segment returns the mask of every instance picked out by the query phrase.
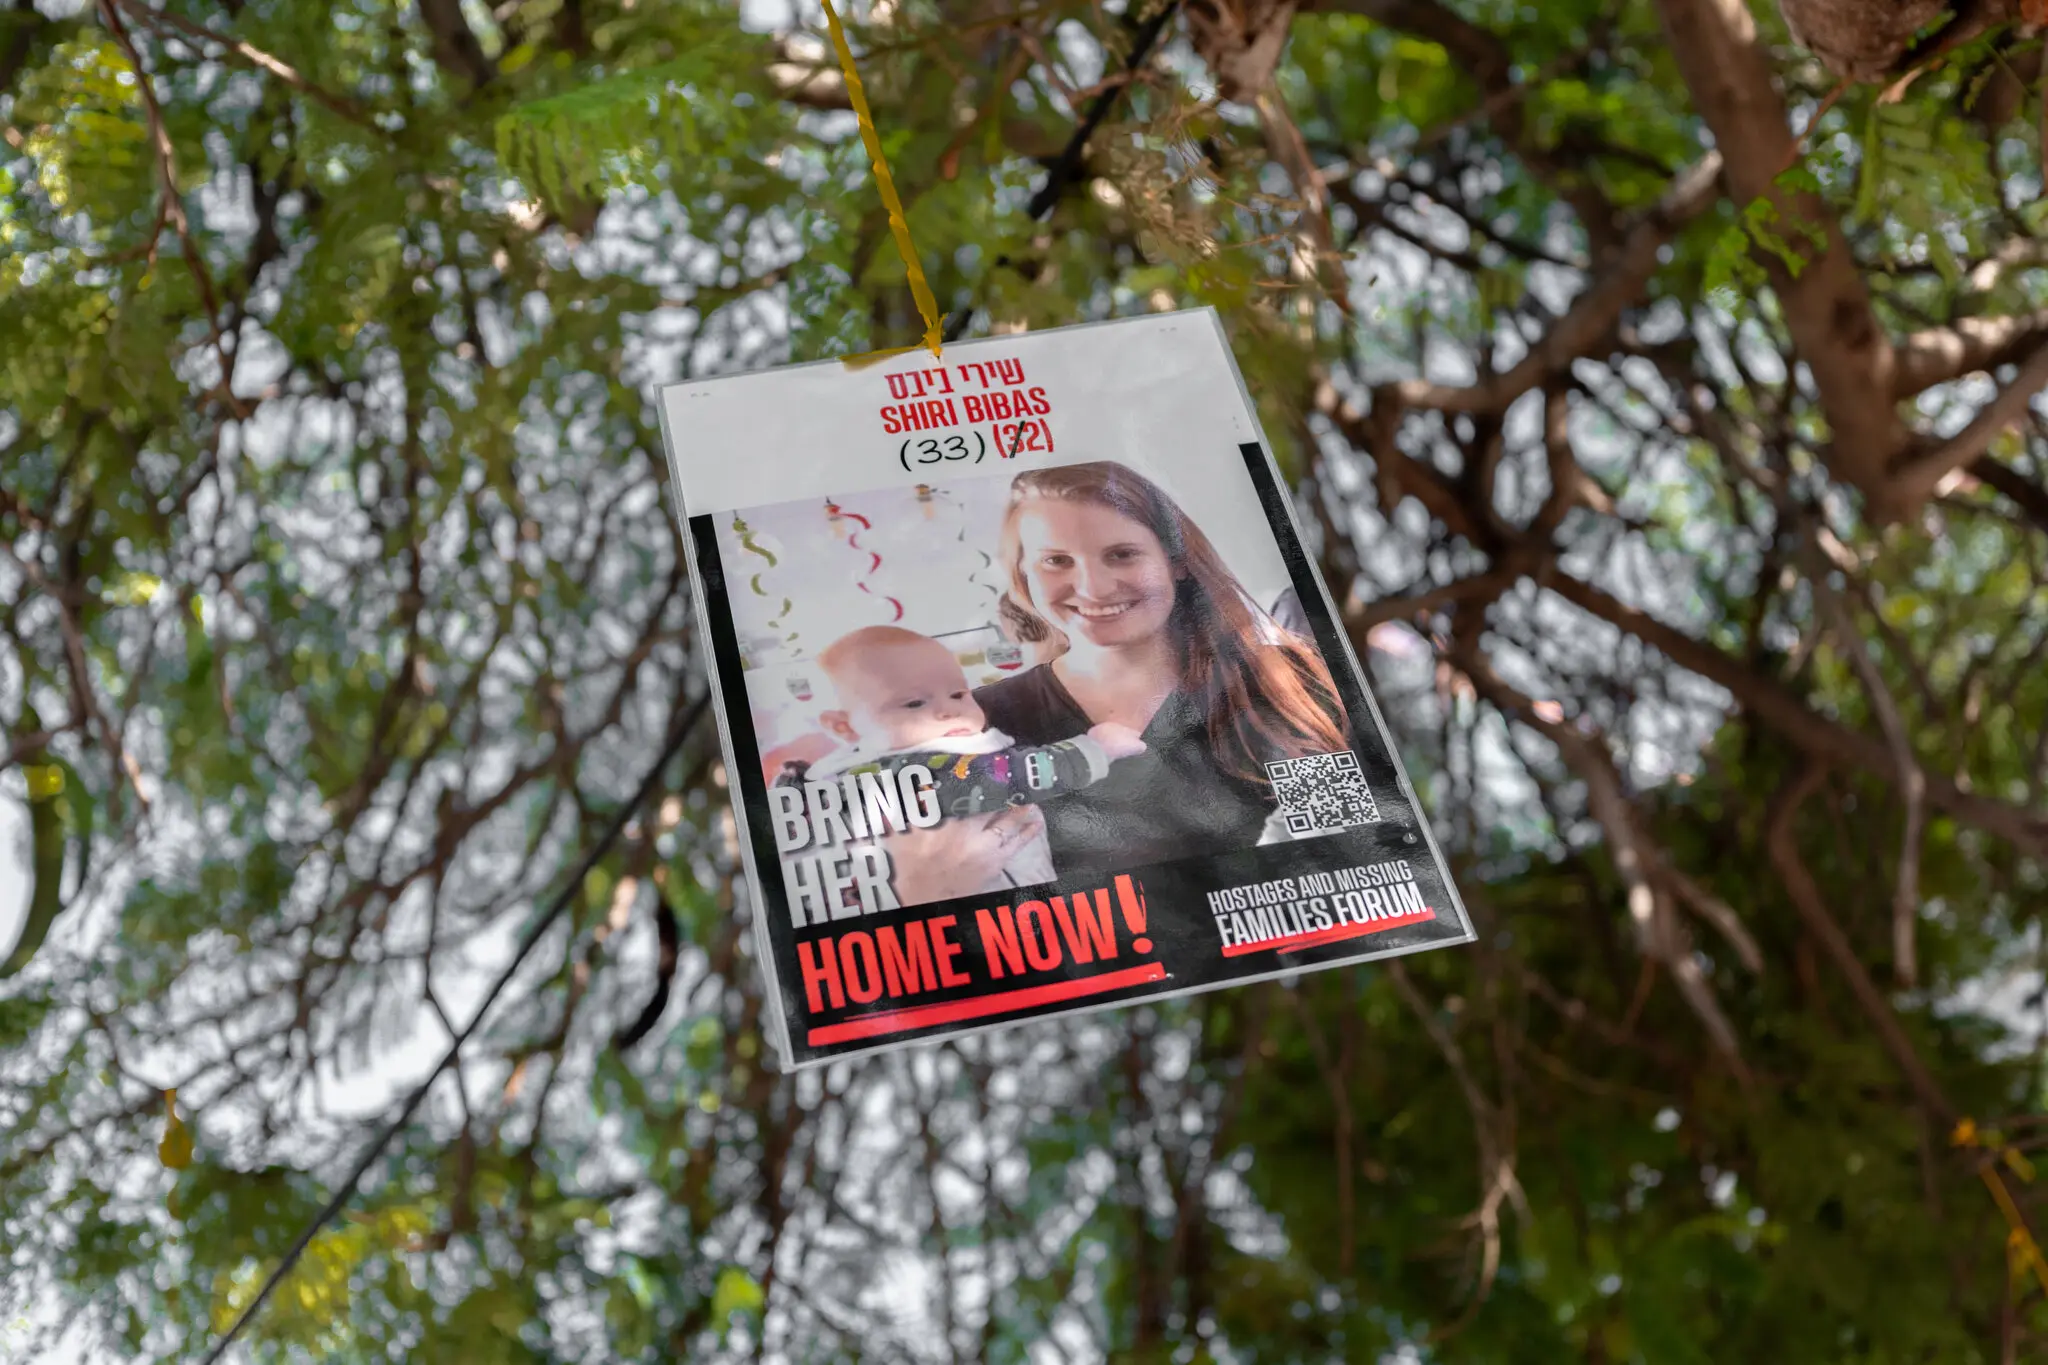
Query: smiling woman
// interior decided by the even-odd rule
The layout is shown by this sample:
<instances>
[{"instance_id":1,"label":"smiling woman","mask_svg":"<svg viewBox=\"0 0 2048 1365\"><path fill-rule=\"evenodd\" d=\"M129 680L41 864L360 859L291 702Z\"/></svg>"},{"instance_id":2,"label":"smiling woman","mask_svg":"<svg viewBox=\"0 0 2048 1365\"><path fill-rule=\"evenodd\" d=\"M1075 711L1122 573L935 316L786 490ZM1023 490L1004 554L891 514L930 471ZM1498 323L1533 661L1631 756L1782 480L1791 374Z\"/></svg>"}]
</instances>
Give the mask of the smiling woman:
<instances>
[{"instance_id":1,"label":"smiling woman","mask_svg":"<svg viewBox=\"0 0 2048 1365\"><path fill-rule=\"evenodd\" d=\"M998 556L1010 575L1004 619L1023 640L1051 646L1052 661L979 689L975 696L993 724L1026 744L1048 744L1108 722L1140 732L1148 752L1117 767L1109 779L1046 810L1051 847L1062 872L1076 872L1122 860L1164 861L1257 842L1276 806L1263 769L1268 761L1347 750L1347 722L1326 664L1311 643L1283 629L1255 604L1201 528L1153 481L1117 462L1096 462L1029 471L1013 480Z\"/></svg>"}]
</instances>

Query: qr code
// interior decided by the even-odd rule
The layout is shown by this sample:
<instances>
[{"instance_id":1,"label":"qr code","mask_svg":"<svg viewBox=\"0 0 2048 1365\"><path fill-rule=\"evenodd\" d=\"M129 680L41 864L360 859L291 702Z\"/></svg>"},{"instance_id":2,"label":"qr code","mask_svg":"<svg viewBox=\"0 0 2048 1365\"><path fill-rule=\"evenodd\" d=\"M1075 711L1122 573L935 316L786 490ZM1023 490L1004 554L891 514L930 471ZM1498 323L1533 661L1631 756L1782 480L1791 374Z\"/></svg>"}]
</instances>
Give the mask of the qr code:
<instances>
[{"instance_id":1,"label":"qr code","mask_svg":"<svg viewBox=\"0 0 2048 1365\"><path fill-rule=\"evenodd\" d=\"M1375 823L1381 818L1374 799L1364 779L1355 754L1345 751L1267 763L1266 770L1288 830L1296 835L1338 831L1356 825Z\"/></svg>"}]
</instances>

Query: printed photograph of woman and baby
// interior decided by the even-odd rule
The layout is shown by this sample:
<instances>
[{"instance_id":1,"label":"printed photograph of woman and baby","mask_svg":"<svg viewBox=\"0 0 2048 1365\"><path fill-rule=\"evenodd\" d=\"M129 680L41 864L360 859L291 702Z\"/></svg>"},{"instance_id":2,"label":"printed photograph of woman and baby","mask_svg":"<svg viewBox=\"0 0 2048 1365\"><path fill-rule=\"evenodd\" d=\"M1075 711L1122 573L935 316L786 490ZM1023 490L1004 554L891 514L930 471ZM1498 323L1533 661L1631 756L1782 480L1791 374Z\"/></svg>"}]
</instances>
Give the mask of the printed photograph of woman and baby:
<instances>
[{"instance_id":1,"label":"printed photograph of woman and baby","mask_svg":"<svg viewBox=\"0 0 2048 1365\"><path fill-rule=\"evenodd\" d=\"M1123 462L1093 461L751 508L719 516L716 537L763 780L770 788L922 767L945 818L888 840L895 900L906 906L1287 841L1303 833L1277 790L1274 763L1352 751L1354 718L1348 715L1250 476L1192 479L1173 487Z\"/></svg>"}]
</instances>

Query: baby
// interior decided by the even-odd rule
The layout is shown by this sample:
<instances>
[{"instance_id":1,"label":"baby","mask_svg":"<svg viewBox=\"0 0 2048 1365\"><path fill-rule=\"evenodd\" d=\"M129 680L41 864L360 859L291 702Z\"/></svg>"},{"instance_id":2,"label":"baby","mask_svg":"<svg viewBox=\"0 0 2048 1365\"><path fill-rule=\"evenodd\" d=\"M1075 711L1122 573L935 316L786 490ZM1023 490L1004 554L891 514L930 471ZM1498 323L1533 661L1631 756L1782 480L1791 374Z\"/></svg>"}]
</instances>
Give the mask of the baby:
<instances>
[{"instance_id":1,"label":"baby","mask_svg":"<svg viewBox=\"0 0 2048 1365\"><path fill-rule=\"evenodd\" d=\"M865 771L896 771L913 762L929 769L941 812L948 818L995 814L1015 804L1040 802L1081 789L1106 777L1113 761L1142 753L1146 748L1136 731L1119 724L1099 724L1080 736L1042 747L1018 747L1010 736L989 727L960 664L945 644L896 626L872 626L853 631L830 644L816 660L833 684L841 706L822 713L821 722L845 747L801 771L780 776L778 782L802 781ZM1050 880L1055 875L1042 834L1005 869L1018 885Z\"/></svg>"}]
</instances>

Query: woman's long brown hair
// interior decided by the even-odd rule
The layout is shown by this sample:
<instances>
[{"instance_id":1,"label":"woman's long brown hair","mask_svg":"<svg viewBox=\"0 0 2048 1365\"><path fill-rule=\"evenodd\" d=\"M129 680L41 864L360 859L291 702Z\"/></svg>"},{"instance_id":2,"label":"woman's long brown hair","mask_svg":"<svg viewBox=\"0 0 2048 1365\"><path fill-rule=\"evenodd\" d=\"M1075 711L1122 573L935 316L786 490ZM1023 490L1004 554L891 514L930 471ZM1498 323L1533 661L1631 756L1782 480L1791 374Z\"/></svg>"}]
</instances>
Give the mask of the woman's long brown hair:
<instances>
[{"instance_id":1,"label":"woman's long brown hair","mask_svg":"<svg viewBox=\"0 0 2048 1365\"><path fill-rule=\"evenodd\" d=\"M1025 505L1036 500L1088 503L1104 507L1150 530L1162 544L1176 572L1175 602L1168 623L1177 652L1180 688L1205 716L1211 746L1224 769L1244 781L1264 781L1264 761L1346 750L1344 709L1324 660L1315 649L1275 625L1271 639L1262 628L1268 626L1203 532L1157 484L1122 464L1102 461L1024 472L1014 479L1001 530L1000 549L1011 578L1000 608L1005 625L1020 638L1032 642L1064 636L1031 602L1018 524Z\"/></svg>"}]
</instances>

